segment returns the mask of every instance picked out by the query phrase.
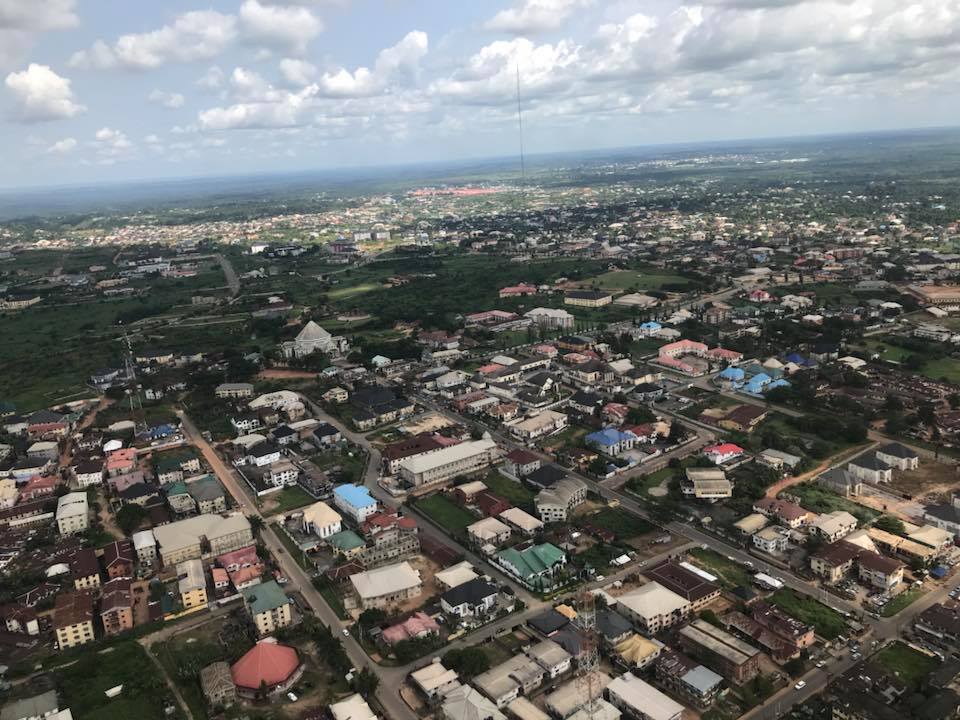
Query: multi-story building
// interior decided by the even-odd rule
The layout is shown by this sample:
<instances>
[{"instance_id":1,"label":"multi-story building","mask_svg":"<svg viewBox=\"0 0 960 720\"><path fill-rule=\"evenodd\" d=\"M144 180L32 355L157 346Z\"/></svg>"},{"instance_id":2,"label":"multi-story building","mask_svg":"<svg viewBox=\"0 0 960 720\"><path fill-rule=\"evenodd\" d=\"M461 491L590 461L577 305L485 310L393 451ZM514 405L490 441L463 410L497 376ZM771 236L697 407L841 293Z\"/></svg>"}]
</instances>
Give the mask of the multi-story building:
<instances>
[{"instance_id":1,"label":"multi-story building","mask_svg":"<svg viewBox=\"0 0 960 720\"><path fill-rule=\"evenodd\" d=\"M223 383L215 389L215 396L222 399L234 399L253 398L254 388L253 384L247 383Z\"/></svg>"},{"instance_id":2,"label":"multi-story building","mask_svg":"<svg viewBox=\"0 0 960 720\"><path fill-rule=\"evenodd\" d=\"M564 477L549 487L542 490L537 494L534 502L536 510L542 522L546 523L555 522L565 522L572 510L586 500L588 487L581 480L571 477Z\"/></svg>"},{"instance_id":3,"label":"multi-story building","mask_svg":"<svg viewBox=\"0 0 960 720\"><path fill-rule=\"evenodd\" d=\"M56 517L59 533L64 534L74 534L86 530L89 526L89 510L86 492L71 492L60 497L57 504Z\"/></svg>"},{"instance_id":4,"label":"multi-story building","mask_svg":"<svg viewBox=\"0 0 960 720\"><path fill-rule=\"evenodd\" d=\"M653 635L665 629L677 625L689 617L691 610L691 602L656 582L650 582L633 591L617 597L617 608L619 612L631 619L649 635Z\"/></svg>"},{"instance_id":5,"label":"multi-story building","mask_svg":"<svg viewBox=\"0 0 960 720\"><path fill-rule=\"evenodd\" d=\"M93 623L95 600L94 592L87 589L60 593L56 598L53 616L53 626L59 650L64 650L91 642L95 639Z\"/></svg>"},{"instance_id":6,"label":"multi-story building","mask_svg":"<svg viewBox=\"0 0 960 720\"><path fill-rule=\"evenodd\" d=\"M422 581L419 573L406 562L401 563L351 575L349 579L353 589L354 597L362 609L375 608L385 608L419 595L422 591Z\"/></svg>"},{"instance_id":7,"label":"multi-story building","mask_svg":"<svg viewBox=\"0 0 960 720\"><path fill-rule=\"evenodd\" d=\"M282 589L274 580L241 590L245 605L260 635L267 635L279 629L290 625L292 621L291 602Z\"/></svg>"},{"instance_id":8,"label":"multi-story building","mask_svg":"<svg viewBox=\"0 0 960 720\"><path fill-rule=\"evenodd\" d=\"M698 612L719 597L721 589L718 584L686 566L677 563L671 560L665 560L643 571L645 576L689 602L691 612Z\"/></svg>"},{"instance_id":9,"label":"multi-story building","mask_svg":"<svg viewBox=\"0 0 960 720\"><path fill-rule=\"evenodd\" d=\"M759 650L717 627L698 618L678 631L678 639L681 647L732 682L741 684L757 676L760 671L759 663L761 655Z\"/></svg>"},{"instance_id":10,"label":"multi-story building","mask_svg":"<svg viewBox=\"0 0 960 720\"><path fill-rule=\"evenodd\" d=\"M572 306L594 308L602 307L610 304L613 300L613 295L608 292L596 290L570 290L565 293L564 299L564 303Z\"/></svg>"},{"instance_id":11,"label":"multi-story building","mask_svg":"<svg viewBox=\"0 0 960 720\"><path fill-rule=\"evenodd\" d=\"M178 578L178 589L183 609L205 606L208 602L206 581L203 564L200 559L191 559L180 563L176 566Z\"/></svg>"},{"instance_id":12,"label":"multi-story building","mask_svg":"<svg viewBox=\"0 0 960 720\"><path fill-rule=\"evenodd\" d=\"M314 534L322 539L326 539L342 530L342 517L324 502L319 501L305 508L304 507L301 523L304 533Z\"/></svg>"},{"instance_id":13,"label":"multi-story building","mask_svg":"<svg viewBox=\"0 0 960 720\"><path fill-rule=\"evenodd\" d=\"M152 531L158 545L161 559L168 568L189 559L212 557L253 544L253 536L249 520L243 515L238 513L225 517L218 515L200 515L164 525L155 526Z\"/></svg>"},{"instance_id":14,"label":"multi-story building","mask_svg":"<svg viewBox=\"0 0 960 720\"><path fill-rule=\"evenodd\" d=\"M105 635L115 635L133 628L134 624L133 608L134 604L130 578L119 577L108 582L103 586L100 604L100 615Z\"/></svg>"},{"instance_id":15,"label":"multi-story building","mask_svg":"<svg viewBox=\"0 0 960 720\"><path fill-rule=\"evenodd\" d=\"M333 494L334 504L358 525L377 512L378 505L376 500L371 496L367 487L348 484L344 484L335 488Z\"/></svg>"},{"instance_id":16,"label":"multi-story building","mask_svg":"<svg viewBox=\"0 0 960 720\"><path fill-rule=\"evenodd\" d=\"M497 444L489 438L474 441L469 441L446 447L435 452L418 455L404 459L399 465L399 477L411 487L419 488L438 485L450 482L456 477L466 476L483 471L493 463L497 456Z\"/></svg>"}]
</instances>

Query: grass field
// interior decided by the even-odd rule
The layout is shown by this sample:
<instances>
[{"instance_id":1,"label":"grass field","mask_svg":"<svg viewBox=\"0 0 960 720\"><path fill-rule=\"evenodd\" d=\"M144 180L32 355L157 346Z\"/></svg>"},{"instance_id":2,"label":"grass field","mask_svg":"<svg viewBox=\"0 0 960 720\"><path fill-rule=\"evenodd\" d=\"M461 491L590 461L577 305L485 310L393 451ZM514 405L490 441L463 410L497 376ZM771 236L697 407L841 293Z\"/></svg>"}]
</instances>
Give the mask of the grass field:
<instances>
[{"instance_id":1,"label":"grass field","mask_svg":"<svg viewBox=\"0 0 960 720\"><path fill-rule=\"evenodd\" d=\"M874 656L874 660L879 664L898 675L902 680L910 685L915 689L919 687L923 679L940 665L939 660L935 657L928 656L911 648L902 642L895 642L884 648Z\"/></svg>"},{"instance_id":2,"label":"grass field","mask_svg":"<svg viewBox=\"0 0 960 720\"><path fill-rule=\"evenodd\" d=\"M960 383L960 361L947 357L926 362L920 371L920 373L932 379L940 380L945 379L949 382L956 383Z\"/></svg>"},{"instance_id":3,"label":"grass field","mask_svg":"<svg viewBox=\"0 0 960 720\"><path fill-rule=\"evenodd\" d=\"M590 279L590 284L609 290L625 290L635 289L636 291L657 290L666 285L688 285L690 280L678 275L654 271L636 270L625 270L608 272Z\"/></svg>"},{"instance_id":4,"label":"grass field","mask_svg":"<svg viewBox=\"0 0 960 720\"><path fill-rule=\"evenodd\" d=\"M811 598L799 594L788 588L784 588L774 593L771 598L772 603L780 608L789 615L801 621L814 626L816 633L822 637L832 640L839 636L846 630L847 626L843 616L825 605Z\"/></svg>"},{"instance_id":5,"label":"grass field","mask_svg":"<svg viewBox=\"0 0 960 720\"><path fill-rule=\"evenodd\" d=\"M873 509L855 503L813 483L804 483L788 488L787 494L799 496L803 508L822 514L840 510L848 512L858 519L861 525L869 522L878 517L881 513Z\"/></svg>"},{"instance_id":6,"label":"grass field","mask_svg":"<svg viewBox=\"0 0 960 720\"><path fill-rule=\"evenodd\" d=\"M618 539L628 539L651 532L657 529L651 523L621 508L605 508L596 513L581 518L599 528L603 528L614 532Z\"/></svg>"},{"instance_id":7,"label":"grass field","mask_svg":"<svg viewBox=\"0 0 960 720\"><path fill-rule=\"evenodd\" d=\"M442 494L435 494L416 501L415 508L425 514L456 537L464 537L466 533L466 527L479 519L463 508L457 505Z\"/></svg>"},{"instance_id":8,"label":"grass field","mask_svg":"<svg viewBox=\"0 0 960 720\"><path fill-rule=\"evenodd\" d=\"M64 706L69 707L75 720L128 720L133 717L142 720L160 720L165 717L164 707L170 695L168 687L143 649L135 640L110 646L102 651L81 655L75 663L55 672ZM106 698L105 691L119 685L123 685L123 691L117 698Z\"/></svg>"},{"instance_id":9,"label":"grass field","mask_svg":"<svg viewBox=\"0 0 960 720\"><path fill-rule=\"evenodd\" d=\"M696 565L700 566L712 574L716 575L727 589L744 586L749 587L751 582L750 576L745 567L734 561L729 560L724 556L710 549L695 548L690 551Z\"/></svg>"},{"instance_id":10,"label":"grass field","mask_svg":"<svg viewBox=\"0 0 960 720\"><path fill-rule=\"evenodd\" d=\"M271 515L275 514L286 513L313 503L314 499L309 494L299 487L294 486L285 488L279 492L275 493L268 497L266 514Z\"/></svg>"},{"instance_id":11,"label":"grass field","mask_svg":"<svg viewBox=\"0 0 960 720\"><path fill-rule=\"evenodd\" d=\"M907 607L927 592L921 588L912 588L901 593L887 603L882 609L880 614L885 617L890 617L898 613Z\"/></svg>"},{"instance_id":12,"label":"grass field","mask_svg":"<svg viewBox=\"0 0 960 720\"><path fill-rule=\"evenodd\" d=\"M334 288L328 292L329 298L333 300L346 300L378 289L382 286L374 283L360 283L362 284Z\"/></svg>"},{"instance_id":13,"label":"grass field","mask_svg":"<svg viewBox=\"0 0 960 720\"><path fill-rule=\"evenodd\" d=\"M505 477L498 472L493 471L483 480L491 492L505 499L515 506L532 513L534 505L535 492L521 483L513 481Z\"/></svg>"}]
</instances>

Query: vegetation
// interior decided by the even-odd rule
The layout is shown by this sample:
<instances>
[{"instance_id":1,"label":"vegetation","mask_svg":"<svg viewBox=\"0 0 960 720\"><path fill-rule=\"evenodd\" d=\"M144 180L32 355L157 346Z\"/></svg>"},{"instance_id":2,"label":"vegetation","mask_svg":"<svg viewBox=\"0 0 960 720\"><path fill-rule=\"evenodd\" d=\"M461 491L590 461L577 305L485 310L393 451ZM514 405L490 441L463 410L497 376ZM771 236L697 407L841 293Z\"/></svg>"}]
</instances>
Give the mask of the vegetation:
<instances>
[{"instance_id":1,"label":"vegetation","mask_svg":"<svg viewBox=\"0 0 960 720\"><path fill-rule=\"evenodd\" d=\"M813 626L818 635L828 640L833 640L844 632L847 626L844 617L825 605L811 598L797 593L789 588L782 588L774 593L771 597L771 602L796 619Z\"/></svg>"},{"instance_id":2,"label":"vegetation","mask_svg":"<svg viewBox=\"0 0 960 720\"><path fill-rule=\"evenodd\" d=\"M916 588L910 588L902 592L885 604L880 613L883 617L890 617L898 613L903 610L926 593L924 589L918 587Z\"/></svg>"},{"instance_id":3,"label":"vegetation","mask_svg":"<svg viewBox=\"0 0 960 720\"><path fill-rule=\"evenodd\" d=\"M729 560L724 556L711 549L693 548L690 552L696 564L703 567L709 572L717 576L722 584L728 589L745 586L749 586L751 582L749 574L745 568L737 562Z\"/></svg>"},{"instance_id":4,"label":"vegetation","mask_svg":"<svg viewBox=\"0 0 960 720\"><path fill-rule=\"evenodd\" d=\"M455 671L462 677L468 680L490 669L490 661L486 653L478 647L469 647L461 649L452 649L443 655L442 660L444 666Z\"/></svg>"},{"instance_id":5,"label":"vegetation","mask_svg":"<svg viewBox=\"0 0 960 720\"><path fill-rule=\"evenodd\" d=\"M902 642L897 641L881 649L874 657L874 661L895 674L915 690L919 688L925 677L935 670L940 664L938 659L915 650Z\"/></svg>"},{"instance_id":6,"label":"vegetation","mask_svg":"<svg viewBox=\"0 0 960 720\"><path fill-rule=\"evenodd\" d=\"M801 505L811 511L822 514L840 510L845 511L856 517L861 525L869 523L880 515L878 511L858 504L814 483L802 483L791 487L786 493L799 497Z\"/></svg>"},{"instance_id":7,"label":"vegetation","mask_svg":"<svg viewBox=\"0 0 960 720\"><path fill-rule=\"evenodd\" d=\"M443 494L437 493L417 500L414 505L417 510L425 514L455 537L464 538L466 534L466 527L475 522L477 518L465 509L457 505Z\"/></svg>"},{"instance_id":8,"label":"vegetation","mask_svg":"<svg viewBox=\"0 0 960 720\"><path fill-rule=\"evenodd\" d=\"M656 531L656 527L642 518L621 508L605 508L596 513L584 517L583 519L596 527L612 531L618 539L628 539Z\"/></svg>"}]
</instances>

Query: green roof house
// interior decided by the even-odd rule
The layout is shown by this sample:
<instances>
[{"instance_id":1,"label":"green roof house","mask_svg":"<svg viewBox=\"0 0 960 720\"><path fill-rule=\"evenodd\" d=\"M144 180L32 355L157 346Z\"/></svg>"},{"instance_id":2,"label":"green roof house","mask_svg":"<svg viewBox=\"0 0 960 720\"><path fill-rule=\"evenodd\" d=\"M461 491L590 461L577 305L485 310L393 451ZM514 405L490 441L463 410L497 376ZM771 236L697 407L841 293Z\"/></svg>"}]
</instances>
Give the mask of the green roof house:
<instances>
[{"instance_id":1,"label":"green roof house","mask_svg":"<svg viewBox=\"0 0 960 720\"><path fill-rule=\"evenodd\" d=\"M496 557L498 564L511 575L530 588L540 590L548 589L556 585L555 576L558 571L566 565L567 559L565 552L551 543L541 543L519 551L514 548L508 548L499 552Z\"/></svg>"}]
</instances>

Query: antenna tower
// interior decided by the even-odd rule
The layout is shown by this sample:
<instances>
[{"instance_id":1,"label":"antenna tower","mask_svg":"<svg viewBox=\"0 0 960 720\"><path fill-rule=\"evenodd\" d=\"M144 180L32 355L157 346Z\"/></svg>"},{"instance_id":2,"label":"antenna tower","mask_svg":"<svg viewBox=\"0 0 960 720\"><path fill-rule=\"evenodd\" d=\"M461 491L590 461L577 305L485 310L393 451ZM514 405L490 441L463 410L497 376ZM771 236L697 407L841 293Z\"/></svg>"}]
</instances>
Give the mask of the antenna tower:
<instances>
[{"instance_id":1,"label":"antenna tower","mask_svg":"<svg viewBox=\"0 0 960 720\"><path fill-rule=\"evenodd\" d=\"M584 638L582 649L577 666L577 674L576 681L580 696L584 701L583 708L589 718L593 718L599 710L598 700L602 691L601 682L598 671L599 663L599 641L596 629L596 597L588 591L583 591L578 598L575 624L580 630Z\"/></svg>"},{"instance_id":2,"label":"antenna tower","mask_svg":"<svg viewBox=\"0 0 960 720\"><path fill-rule=\"evenodd\" d=\"M123 338L126 346L125 363L125 371L131 420L134 424L135 437L146 434L147 430L143 409L142 401L133 358L132 345L124 327Z\"/></svg>"}]
</instances>

